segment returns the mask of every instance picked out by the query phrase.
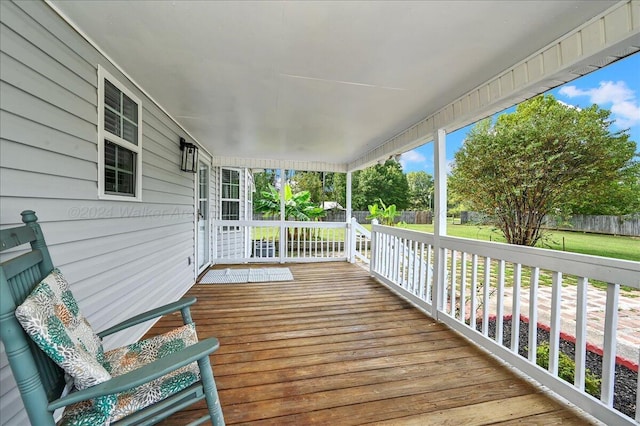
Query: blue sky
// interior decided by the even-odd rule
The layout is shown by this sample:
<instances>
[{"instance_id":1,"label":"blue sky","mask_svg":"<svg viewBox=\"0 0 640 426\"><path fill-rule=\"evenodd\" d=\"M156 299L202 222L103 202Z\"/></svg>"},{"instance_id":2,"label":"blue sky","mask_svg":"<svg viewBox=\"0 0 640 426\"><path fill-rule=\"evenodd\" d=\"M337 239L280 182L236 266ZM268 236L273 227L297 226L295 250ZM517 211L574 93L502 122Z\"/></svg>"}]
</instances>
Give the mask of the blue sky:
<instances>
[{"instance_id":1,"label":"blue sky","mask_svg":"<svg viewBox=\"0 0 640 426\"><path fill-rule=\"evenodd\" d=\"M601 107L612 111L611 118L615 120L610 130L615 131L628 128L632 140L638 144L638 153L640 149L640 52L628 57L566 84L546 92L552 94L559 100L565 103L581 107L586 107L595 103ZM433 154L433 146L431 142L401 155L401 161L404 172L418 171L423 170L433 175L434 171ZM460 148L467 133L473 125L470 125L448 135L446 140L447 146L446 158L449 164L453 159L454 153ZM502 112L514 112L515 107Z\"/></svg>"}]
</instances>

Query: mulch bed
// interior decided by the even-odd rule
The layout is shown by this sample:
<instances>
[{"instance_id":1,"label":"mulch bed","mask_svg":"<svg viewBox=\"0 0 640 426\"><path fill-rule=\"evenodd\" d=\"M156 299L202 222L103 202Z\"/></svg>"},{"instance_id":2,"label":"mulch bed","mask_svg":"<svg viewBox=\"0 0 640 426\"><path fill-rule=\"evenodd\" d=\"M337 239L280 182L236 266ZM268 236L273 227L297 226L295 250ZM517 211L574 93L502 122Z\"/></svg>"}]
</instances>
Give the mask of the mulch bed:
<instances>
[{"instance_id":1,"label":"mulch bed","mask_svg":"<svg viewBox=\"0 0 640 426\"><path fill-rule=\"evenodd\" d=\"M633 419L635 415L638 372L620 364L616 364L616 369L614 387L614 408L623 413L629 416ZM594 352L588 350L586 358L586 368L599 378L602 376L602 356ZM528 323L520 319L519 348L519 354L524 357L529 357L527 352L529 331L528 328ZM575 343L560 337L560 350L575 361ZM507 347L511 347L511 337L512 319L504 319L503 324L503 345ZM550 332L539 326L537 332L537 338L538 344L549 342ZM495 318L489 321L489 337L495 337L496 325ZM481 323L477 323L477 329L481 330ZM601 397L598 392L597 398Z\"/></svg>"}]
</instances>

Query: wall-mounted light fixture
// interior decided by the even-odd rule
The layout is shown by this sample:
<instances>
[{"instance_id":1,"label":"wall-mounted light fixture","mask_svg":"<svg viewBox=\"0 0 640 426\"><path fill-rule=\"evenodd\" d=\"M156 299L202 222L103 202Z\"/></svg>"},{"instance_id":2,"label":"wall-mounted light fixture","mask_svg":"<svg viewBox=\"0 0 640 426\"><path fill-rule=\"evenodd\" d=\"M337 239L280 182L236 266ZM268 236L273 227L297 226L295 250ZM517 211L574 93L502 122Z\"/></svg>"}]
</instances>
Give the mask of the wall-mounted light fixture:
<instances>
[{"instance_id":1,"label":"wall-mounted light fixture","mask_svg":"<svg viewBox=\"0 0 640 426\"><path fill-rule=\"evenodd\" d=\"M181 161L181 165L180 167L182 171L195 173L197 172L198 154L198 150L197 146L191 143L186 142L185 138L180 138Z\"/></svg>"}]
</instances>

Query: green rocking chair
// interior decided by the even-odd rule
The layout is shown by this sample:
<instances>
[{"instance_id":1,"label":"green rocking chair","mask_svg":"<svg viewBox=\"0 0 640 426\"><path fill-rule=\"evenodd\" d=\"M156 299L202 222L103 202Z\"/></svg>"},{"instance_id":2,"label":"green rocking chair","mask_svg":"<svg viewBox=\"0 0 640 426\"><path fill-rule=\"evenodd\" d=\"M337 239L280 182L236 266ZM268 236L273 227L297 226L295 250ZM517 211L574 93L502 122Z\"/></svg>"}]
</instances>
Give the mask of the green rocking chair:
<instances>
[{"instance_id":1,"label":"green rocking chair","mask_svg":"<svg viewBox=\"0 0 640 426\"><path fill-rule=\"evenodd\" d=\"M197 299L187 298L139 315L99 333L94 333L81 313L64 277L53 265L35 213L26 210L22 214L24 226L0 231L0 252L30 243L32 249L0 264L0 336L32 426L54 425L54 411L65 407L60 423L66 425L153 424L194 403L205 399L209 413L190 424L197 425L209 420L216 426L225 425L209 358L219 347L218 339L211 338L198 342L189 308ZM181 310L184 326L174 331L107 352L103 351L101 339L106 336L163 315Z\"/></svg>"}]
</instances>

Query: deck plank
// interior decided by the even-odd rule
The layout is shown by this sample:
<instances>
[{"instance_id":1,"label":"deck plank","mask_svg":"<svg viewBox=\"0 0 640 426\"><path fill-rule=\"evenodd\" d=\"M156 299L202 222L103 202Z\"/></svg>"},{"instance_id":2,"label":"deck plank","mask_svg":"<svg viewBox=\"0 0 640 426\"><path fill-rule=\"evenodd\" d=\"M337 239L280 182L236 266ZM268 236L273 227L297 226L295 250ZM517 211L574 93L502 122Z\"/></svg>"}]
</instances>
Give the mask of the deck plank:
<instances>
[{"instance_id":1,"label":"deck plank","mask_svg":"<svg viewBox=\"0 0 640 426\"><path fill-rule=\"evenodd\" d=\"M364 269L345 263L289 264L295 280L286 282L207 285L196 284L187 294L199 298L192 310L200 338L216 336L222 346L211 358L225 418L227 424L278 425L342 425L381 424L398 425L519 423L530 424L589 424L588 420L520 378L454 332L425 315L372 279ZM182 425L203 415L204 403L199 403L165 420L162 425ZM180 317L172 314L158 322L148 334L158 334L179 325ZM216 267L246 268L246 265Z\"/></svg>"}]
</instances>

